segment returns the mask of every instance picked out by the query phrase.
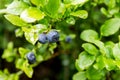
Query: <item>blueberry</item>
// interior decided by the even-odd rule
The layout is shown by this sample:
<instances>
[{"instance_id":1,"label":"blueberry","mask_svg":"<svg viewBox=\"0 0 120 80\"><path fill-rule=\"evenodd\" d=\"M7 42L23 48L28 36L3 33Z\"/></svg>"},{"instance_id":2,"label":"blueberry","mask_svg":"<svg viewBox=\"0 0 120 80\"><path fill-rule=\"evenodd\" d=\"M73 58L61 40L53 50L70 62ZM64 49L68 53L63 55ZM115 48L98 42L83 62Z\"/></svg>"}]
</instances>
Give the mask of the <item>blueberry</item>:
<instances>
[{"instance_id":1,"label":"blueberry","mask_svg":"<svg viewBox=\"0 0 120 80\"><path fill-rule=\"evenodd\" d=\"M65 40L66 42L70 43L72 40L73 39L69 36L67 36Z\"/></svg>"},{"instance_id":2,"label":"blueberry","mask_svg":"<svg viewBox=\"0 0 120 80\"><path fill-rule=\"evenodd\" d=\"M39 34L38 41L43 44L45 44L47 41L48 43L48 41L47 37L45 33L41 33L43 34Z\"/></svg>"},{"instance_id":3,"label":"blueberry","mask_svg":"<svg viewBox=\"0 0 120 80\"><path fill-rule=\"evenodd\" d=\"M26 56L28 60L29 63L32 64L36 62L36 58L33 52L29 52Z\"/></svg>"},{"instance_id":4,"label":"blueberry","mask_svg":"<svg viewBox=\"0 0 120 80\"><path fill-rule=\"evenodd\" d=\"M53 30L52 29L49 33L48 31L47 38L50 43L53 43L59 41L59 33L57 31Z\"/></svg>"}]
</instances>

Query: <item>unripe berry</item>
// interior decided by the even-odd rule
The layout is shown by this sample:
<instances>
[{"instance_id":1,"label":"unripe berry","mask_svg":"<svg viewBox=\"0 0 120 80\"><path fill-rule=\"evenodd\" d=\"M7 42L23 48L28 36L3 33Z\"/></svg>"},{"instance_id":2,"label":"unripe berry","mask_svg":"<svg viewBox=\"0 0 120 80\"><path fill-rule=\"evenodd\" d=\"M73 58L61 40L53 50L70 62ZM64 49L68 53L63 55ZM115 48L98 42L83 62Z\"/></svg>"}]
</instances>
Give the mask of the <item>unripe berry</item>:
<instances>
[{"instance_id":1,"label":"unripe berry","mask_svg":"<svg viewBox=\"0 0 120 80\"><path fill-rule=\"evenodd\" d=\"M47 41L48 43L48 41L47 37L45 33L41 33L43 34L39 34L38 41L43 44L45 44Z\"/></svg>"},{"instance_id":2,"label":"unripe berry","mask_svg":"<svg viewBox=\"0 0 120 80\"><path fill-rule=\"evenodd\" d=\"M36 58L33 52L29 52L26 56L29 63L32 64L36 62Z\"/></svg>"},{"instance_id":3,"label":"unripe berry","mask_svg":"<svg viewBox=\"0 0 120 80\"><path fill-rule=\"evenodd\" d=\"M59 33L57 31L53 30L52 29L49 33L48 31L47 38L50 43L53 43L59 41Z\"/></svg>"},{"instance_id":4,"label":"unripe berry","mask_svg":"<svg viewBox=\"0 0 120 80\"><path fill-rule=\"evenodd\" d=\"M73 40L72 39L70 36L67 36L65 39L66 42L69 43Z\"/></svg>"}]
</instances>

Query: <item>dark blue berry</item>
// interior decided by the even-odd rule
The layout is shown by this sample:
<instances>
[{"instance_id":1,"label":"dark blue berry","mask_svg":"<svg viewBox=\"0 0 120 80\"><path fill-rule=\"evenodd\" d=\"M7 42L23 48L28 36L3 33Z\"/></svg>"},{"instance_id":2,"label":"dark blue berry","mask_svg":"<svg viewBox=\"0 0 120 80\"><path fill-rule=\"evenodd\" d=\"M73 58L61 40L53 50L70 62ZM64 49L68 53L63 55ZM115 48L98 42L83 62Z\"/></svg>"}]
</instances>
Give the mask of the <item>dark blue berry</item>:
<instances>
[{"instance_id":1,"label":"dark blue berry","mask_svg":"<svg viewBox=\"0 0 120 80\"><path fill-rule=\"evenodd\" d=\"M46 34L42 33L43 34L39 34L38 41L43 44L46 44L44 43L48 42L48 40Z\"/></svg>"},{"instance_id":2,"label":"dark blue berry","mask_svg":"<svg viewBox=\"0 0 120 80\"><path fill-rule=\"evenodd\" d=\"M52 29L49 33L48 31L47 38L50 43L53 43L59 41L59 33L57 31L53 30Z\"/></svg>"},{"instance_id":3,"label":"dark blue berry","mask_svg":"<svg viewBox=\"0 0 120 80\"><path fill-rule=\"evenodd\" d=\"M67 36L65 40L66 42L70 43L72 40L73 39L69 36Z\"/></svg>"},{"instance_id":4,"label":"dark blue berry","mask_svg":"<svg viewBox=\"0 0 120 80\"><path fill-rule=\"evenodd\" d=\"M29 52L26 56L29 63L32 64L36 62L36 58L33 52Z\"/></svg>"}]
</instances>

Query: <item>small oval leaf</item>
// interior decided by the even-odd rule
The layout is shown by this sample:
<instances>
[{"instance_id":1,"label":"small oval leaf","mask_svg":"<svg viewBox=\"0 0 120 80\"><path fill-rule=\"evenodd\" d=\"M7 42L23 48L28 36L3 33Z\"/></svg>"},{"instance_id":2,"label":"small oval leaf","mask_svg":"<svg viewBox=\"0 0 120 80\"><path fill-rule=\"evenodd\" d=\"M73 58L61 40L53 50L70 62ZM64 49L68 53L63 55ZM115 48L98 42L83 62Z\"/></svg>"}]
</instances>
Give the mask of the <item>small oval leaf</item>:
<instances>
[{"instance_id":1,"label":"small oval leaf","mask_svg":"<svg viewBox=\"0 0 120 80\"><path fill-rule=\"evenodd\" d=\"M74 73L73 80L86 80L87 76L86 78L86 73L84 72L79 72L75 74Z\"/></svg>"},{"instance_id":2,"label":"small oval leaf","mask_svg":"<svg viewBox=\"0 0 120 80\"><path fill-rule=\"evenodd\" d=\"M84 19L85 19L89 16L88 15L87 11L83 10L78 10L78 11L70 13L70 15Z\"/></svg>"},{"instance_id":3,"label":"small oval leaf","mask_svg":"<svg viewBox=\"0 0 120 80\"><path fill-rule=\"evenodd\" d=\"M112 35L118 31L120 27L120 18L113 18L108 20L102 25L100 31L101 29L101 35L104 36L108 36Z\"/></svg>"},{"instance_id":4,"label":"small oval leaf","mask_svg":"<svg viewBox=\"0 0 120 80\"><path fill-rule=\"evenodd\" d=\"M28 24L24 22L21 18L15 15L7 14L9 15L4 15L7 20L13 24L17 26L24 27L22 26L27 26Z\"/></svg>"},{"instance_id":5,"label":"small oval leaf","mask_svg":"<svg viewBox=\"0 0 120 80\"><path fill-rule=\"evenodd\" d=\"M95 40L99 40L98 33L96 31L92 30L88 29L90 30L85 30L81 33L80 38L85 41L89 42L93 42Z\"/></svg>"},{"instance_id":6,"label":"small oval leaf","mask_svg":"<svg viewBox=\"0 0 120 80\"><path fill-rule=\"evenodd\" d=\"M79 57L76 61L76 64L79 69L79 70L83 70L88 68L88 67L92 65L95 59L95 56L90 55L86 52L85 51L81 53L80 53Z\"/></svg>"},{"instance_id":7,"label":"small oval leaf","mask_svg":"<svg viewBox=\"0 0 120 80\"><path fill-rule=\"evenodd\" d=\"M92 55L96 55L98 52L98 50L93 44L89 43L84 43L82 46L85 50L86 51L90 54Z\"/></svg>"},{"instance_id":8,"label":"small oval leaf","mask_svg":"<svg viewBox=\"0 0 120 80\"><path fill-rule=\"evenodd\" d=\"M27 9L22 12L20 16L22 20L23 20L28 23L31 23L37 21L35 20L40 20L44 18L45 14L43 12L36 8L32 7L31 7Z\"/></svg>"},{"instance_id":9,"label":"small oval leaf","mask_svg":"<svg viewBox=\"0 0 120 80\"><path fill-rule=\"evenodd\" d=\"M120 49L118 44L115 44L114 48L113 49L113 55L116 60L120 60Z\"/></svg>"},{"instance_id":10,"label":"small oval leaf","mask_svg":"<svg viewBox=\"0 0 120 80\"><path fill-rule=\"evenodd\" d=\"M10 5L7 6L7 12L11 14L18 15L19 15L23 12L22 11L29 7L27 4L21 1L15 1L17 0L13 1Z\"/></svg>"}]
</instances>

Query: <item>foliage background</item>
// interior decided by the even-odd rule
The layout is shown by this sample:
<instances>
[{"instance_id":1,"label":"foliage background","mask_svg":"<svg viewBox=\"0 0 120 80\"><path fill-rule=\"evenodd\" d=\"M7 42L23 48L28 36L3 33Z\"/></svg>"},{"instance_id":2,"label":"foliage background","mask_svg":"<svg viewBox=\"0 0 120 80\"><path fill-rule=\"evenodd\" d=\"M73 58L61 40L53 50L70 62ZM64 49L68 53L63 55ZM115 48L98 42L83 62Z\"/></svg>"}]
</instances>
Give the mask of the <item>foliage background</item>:
<instances>
[{"instance_id":1,"label":"foliage background","mask_svg":"<svg viewBox=\"0 0 120 80\"><path fill-rule=\"evenodd\" d=\"M119 37L120 17L120 1L118 0L86 0L87 2L83 5L76 8L75 10L85 10L88 12L88 16L85 20L81 14L80 17L70 16L63 18L63 15L61 21L55 19L47 18L49 23L49 21L51 21L50 23L54 29L59 30L60 30L60 36L61 34L63 39L59 42L49 46L53 46L57 44L57 47L53 48L54 54L50 55L50 58L46 60L41 61L37 66L33 67L34 72L32 78L28 78L28 74L27 76L24 72L20 75L20 80L50 80L87 80L85 79L92 80L120 80L119 76L120 74L119 68L120 66L119 62L120 58L115 56L120 56L120 49L114 45L119 45ZM14 48L18 49L20 47L26 48L30 50L32 50L34 46L28 40L27 41L25 36L21 33L17 35L22 35L21 37L16 37L16 33L15 32L18 28L18 27L10 23L8 18L8 22L5 18L3 14L1 14L0 17L0 56L1 54L0 61L0 78L9 76L10 78L10 73L15 73L15 75L20 73L19 70L21 69L16 68L16 64L15 62L18 58L19 53L11 62L11 57L7 58L5 57L3 60L2 56L7 47L10 41L14 43ZM5 5L9 4L13 1L11 0L0 0L0 8L3 9L7 7ZM68 35L73 35L72 42L70 43L65 42L65 38ZM74 11L75 6L74 6L67 8L69 9L65 16L70 13L72 13L72 9ZM49 58L49 52L46 51L46 49L41 49L43 52L45 57L45 59L47 55ZM95 57L95 60L90 57L91 55ZM47 24L46 20L43 20L42 22ZM30 0L23 0L24 2L28 2ZM68 2L71 0L62 0ZM97 72L99 74L95 76L94 76ZM85 58L81 58L85 55L86 53ZM86 31L86 32L87 33L83 33L83 31ZM47 44L43 46L44 48ZM86 30L90 30L92 31L88 31ZM85 45L85 43L89 43ZM13 80L12 78L11 76L11 80ZM78 1L80 0L75 0ZM49 8L48 11L49 13ZM54 15L49 15L52 16ZM32 24L33 25L36 23ZM115 52L116 54L113 53ZM86 62L85 64L83 63Z\"/></svg>"}]
</instances>

